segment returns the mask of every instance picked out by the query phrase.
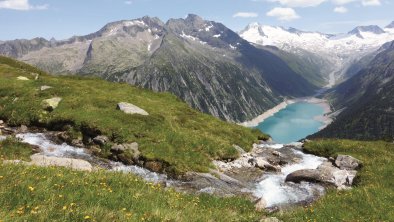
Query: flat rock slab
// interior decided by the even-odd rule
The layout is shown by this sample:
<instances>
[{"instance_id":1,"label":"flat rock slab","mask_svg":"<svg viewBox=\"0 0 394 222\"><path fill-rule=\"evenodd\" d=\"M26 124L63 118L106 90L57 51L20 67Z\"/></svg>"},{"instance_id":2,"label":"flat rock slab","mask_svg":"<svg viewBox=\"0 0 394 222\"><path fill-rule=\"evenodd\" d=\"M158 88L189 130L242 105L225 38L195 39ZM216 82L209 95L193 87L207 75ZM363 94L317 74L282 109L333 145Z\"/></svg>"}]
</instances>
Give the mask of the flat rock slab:
<instances>
[{"instance_id":1,"label":"flat rock slab","mask_svg":"<svg viewBox=\"0 0 394 222\"><path fill-rule=\"evenodd\" d=\"M122 111L127 114L136 114L145 115L145 116L149 115L149 113L139 107L134 105L130 103L122 102L121 102L117 104L117 109Z\"/></svg>"},{"instance_id":2,"label":"flat rock slab","mask_svg":"<svg viewBox=\"0 0 394 222\"><path fill-rule=\"evenodd\" d=\"M58 97L54 97L54 98L43 100L42 103L43 109L50 111L52 111L57 108L59 104L62 99L63 98Z\"/></svg>"},{"instance_id":3,"label":"flat rock slab","mask_svg":"<svg viewBox=\"0 0 394 222\"><path fill-rule=\"evenodd\" d=\"M44 85L40 87L40 90L43 91L48 89L53 88L53 87L45 85Z\"/></svg>"},{"instance_id":4,"label":"flat rock slab","mask_svg":"<svg viewBox=\"0 0 394 222\"><path fill-rule=\"evenodd\" d=\"M18 76L17 79L18 80L25 81L30 80L26 77L22 76Z\"/></svg>"},{"instance_id":5,"label":"flat rock slab","mask_svg":"<svg viewBox=\"0 0 394 222\"><path fill-rule=\"evenodd\" d=\"M76 170L87 171L91 172L93 168L90 163L84 160L68 158L54 157L50 157L38 154L36 154L31 156L31 162L27 162L19 160L7 160L3 161L3 163L8 164L22 164L32 166L39 166L46 167L53 166L70 168Z\"/></svg>"},{"instance_id":6,"label":"flat rock slab","mask_svg":"<svg viewBox=\"0 0 394 222\"><path fill-rule=\"evenodd\" d=\"M78 159L66 158L54 157L50 157L42 155L32 155L30 164L38 166L56 166L65 167L77 170L88 171L92 171L92 165L88 162L84 160Z\"/></svg>"}]
</instances>

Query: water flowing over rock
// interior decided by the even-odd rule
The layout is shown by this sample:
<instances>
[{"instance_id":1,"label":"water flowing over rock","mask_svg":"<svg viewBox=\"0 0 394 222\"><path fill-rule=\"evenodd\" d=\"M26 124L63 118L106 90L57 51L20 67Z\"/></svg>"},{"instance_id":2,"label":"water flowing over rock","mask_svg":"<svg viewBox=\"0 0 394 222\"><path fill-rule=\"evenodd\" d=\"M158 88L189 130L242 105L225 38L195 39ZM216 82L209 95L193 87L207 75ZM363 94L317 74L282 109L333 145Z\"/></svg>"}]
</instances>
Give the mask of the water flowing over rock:
<instances>
[{"instance_id":1,"label":"water flowing over rock","mask_svg":"<svg viewBox=\"0 0 394 222\"><path fill-rule=\"evenodd\" d=\"M0 142L6 140L8 138L6 136L0 135Z\"/></svg>"},{"instance_id":2,"label":"water flowing over rock","mask_svg":"<svg viewBox=\"0 0 394 222\"><path fill-rule=\"evenodd\" d=\"M139 107L134 105L130 103L122 102L121 102L117 104L117 109L118 109L122 111L127 114L136 114L145 115L149 115L149 113Z\"/></svg>"},{"instance_id":3,"label":"water flowing over rock","mask_svg":"<svg viewBox=\"0 0 394 222\"><path fill-rule=\"evenodd\" d=\"M299 183L302 181L314 182L318 182L326 184L333 185L339 189L346 189L350 187L353 183L353 181L358 171L352 170L343 170L333 166L331 162L324 162L315 169L298 170L286 176L286 181L290 181L292 182Z\"/></svg>"},{"instance_id":4,"label":"water flowing over rock","mask_svg":"<svg viewBox=\"0 0 394 222\"><path fill-rule=\"evenodd\" d=\"M179 176L178 180L173 180L159 172L166 172L166 163L153 160L145 160L141 163L136 161L140 154L137 143L123 144L118 144L111 147L111 151L121 162L108 161L92 155L84 149L62 144L56 144L50 141L44 133L26 133L17 135L22 141L39 147L41 154L32 156L32 161L39 161L38 166L61 166L70 167L74 169L91 170L95 167L139 175L148 181L174 187L178 191L196 193L207 193L220 196L245 196L256 203L256 209L276 209L276 207L285 207L289 205L309 203L324 194L324 187L317 183L300 180L296 183L285 181L287 177L300 171L312 172L310 177L319 182L322 175L315 172L324 172L328 181L339 188L346 188L350 186L356 174L356 171L342 170L332 165L327 159L304 153L290 146L266 143L260 144L255 144L251 152L243 154L237 159L230 162L213 161L218 170L212 170L208 173L188 172L183 175ZM125 165L126 161L118 155L128 153L132 152L128 157L134 165ZM278 167L278 170L267 170L267 164ZM258 165L265 166L263 170Z\"/></svg>"}]
</instances>

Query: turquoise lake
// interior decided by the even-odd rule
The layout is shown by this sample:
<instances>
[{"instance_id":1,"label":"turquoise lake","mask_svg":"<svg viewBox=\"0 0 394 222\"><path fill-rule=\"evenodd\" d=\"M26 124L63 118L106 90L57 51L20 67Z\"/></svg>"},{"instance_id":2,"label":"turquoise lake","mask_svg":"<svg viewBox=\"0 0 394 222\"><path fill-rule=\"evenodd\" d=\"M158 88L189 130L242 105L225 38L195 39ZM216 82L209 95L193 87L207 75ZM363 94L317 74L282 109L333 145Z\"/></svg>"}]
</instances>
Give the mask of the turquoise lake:
<instances>
[{"instance_id":1,"label":"turquoise lake","mask_svg":"<svg viewBox=\"0 0 394 222\"><path fill-rule=\"evenodd\" d=\"M284 144L294 142L304 138L309 135L318 132L320 127L323 126L323 123L314 119L314 117L318 116L322 116L324 113L324 109L321 105L305 102L300 102L289 105L284 109L281 110L265 120L256 127L265 133L270 135L275 142Z\"/></svg>"}]
</instances>

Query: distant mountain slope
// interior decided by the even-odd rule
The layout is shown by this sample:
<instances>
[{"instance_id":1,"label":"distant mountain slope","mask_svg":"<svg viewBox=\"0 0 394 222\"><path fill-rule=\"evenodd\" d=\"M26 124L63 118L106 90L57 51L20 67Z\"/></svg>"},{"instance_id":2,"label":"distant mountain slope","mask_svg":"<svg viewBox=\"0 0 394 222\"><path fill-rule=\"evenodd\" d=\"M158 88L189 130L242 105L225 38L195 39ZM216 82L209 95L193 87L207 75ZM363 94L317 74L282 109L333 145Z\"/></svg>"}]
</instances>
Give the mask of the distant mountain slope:
<instances>
[{"instance_id":1,"label":"distant mountain slope","mask_svg":"<svg viewBox=\"0 0 394 222\"><path fill-rule=\"evenodd\" d=\"M377 50L382 45L387 42L394 40L394 22L383 29L376 25L364 26L360 26L355 28L346 34L338 34L334 35L317 32L306 32L292 28L275 27L253 23L240 32L240 36L249 41L256 44L266 46L274 46L282 50L308 61L304 64L312 68L316 66L320 67L321 72L314 73L318 76L314 81L319 80L321 78L328 80L333 77L337 80L341 81L350 77L349 75L355 74L359 69L360 64L366 61L358 61L362 58L369 55ZM352 68L352 72L347 71Z\"/></svg>"},{"instance_id":2,"label":"distant mountain slope","mask_svg":"<svg viewBox=\"0 0 394 222\"><path fill-rule=\"evenodd\" d=\"M334 122L325 129L312 136L315 137L347 138L368 140L369 139L381 139L394 140L394 41L385 44L375 58L366 67L353 77L336 87L330 95L334 100L334 106L339 109L346 108L343 112L341 112Z\"/></svg>"},{"instance_id":3,"label":"distant mountain slope","mask_svg":"<svg viewBox=\"0 0 394 222\"><path fill-rule=\"evenodd\" d=\"M86 36L74 37L65 41L47 40L41 39L8 41L0 44L0 54L8 55L37 66L49 72L64 74L95 75L113 81L123 81L157 91L168 91L178 96L192 106L202 111L227 120L240 122L253 118L279 103L286 97L297 97L311 95L318 88L309 82L301 75L295 72L276 54L261 48L257 48L223 25L212 21L206 21L195 15L190 15L185 19L171 19L165 24L156 18L144 17L140 19L120 21L108 24L97 32Z\"/></svg>"}]
</instances>

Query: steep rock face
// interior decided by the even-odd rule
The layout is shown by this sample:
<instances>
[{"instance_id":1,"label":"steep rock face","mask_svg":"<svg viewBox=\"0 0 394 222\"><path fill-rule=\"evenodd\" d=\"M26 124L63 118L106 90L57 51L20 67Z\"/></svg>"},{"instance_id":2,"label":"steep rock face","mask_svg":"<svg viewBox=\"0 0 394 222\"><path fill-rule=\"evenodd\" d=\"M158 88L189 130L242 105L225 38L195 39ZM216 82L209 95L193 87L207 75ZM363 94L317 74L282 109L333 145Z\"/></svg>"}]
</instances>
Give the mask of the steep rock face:
<instances>
[{"instance_id":1,"label":"steep rock face","mask_svg":"<svg viewBox=\"0 0 394 222\"><path fill-rule=\"evenodd\" d=\"M286 97L298 97L312 94L316 88L303 77L295 72L281 59L275 54L267 50L255 47L221 24L211 21L206 21L195 15L190 15L185 19L171 19L165 24L156 18L144 17L140 19L119 21L107 25L97 32L86 36L75 37L62 41L51 40L37 47L33 47L15 52L7 49L4 45L19 44L11 41L0 44L0 54L8 54L53 73L69 73L83 75L95 75L111 81L122 81L157 91L169 91L181 98L195 108L223 119L240 122L254 117L279 103Z\"/></svg>"},{"instance_id":2,"label":"steep rock face","mask_svg":"<svg viewBox=\"0 0 394 222\"><path fill-rule=\"evenodd\" d=\"M394 140L394 58L394 41L385 44L379 51L381 51L366 67L353 77L336 87L328 96L334 100L334 106L338 109L345 109L337 117L335 121L325 129L311 137L333 137L359 139L381 139Z\"/></svg>"}]
</instances>

